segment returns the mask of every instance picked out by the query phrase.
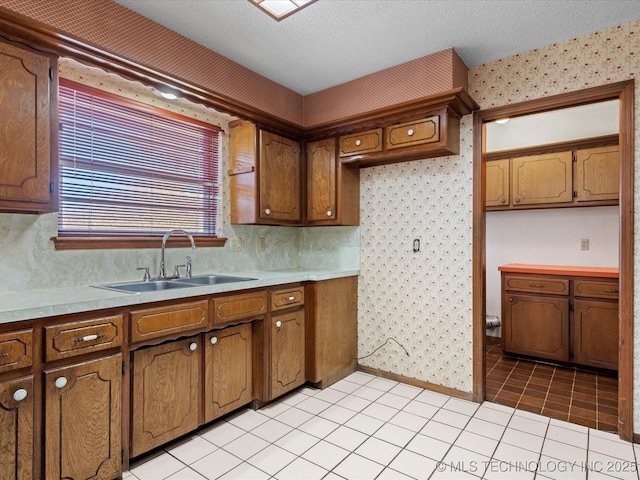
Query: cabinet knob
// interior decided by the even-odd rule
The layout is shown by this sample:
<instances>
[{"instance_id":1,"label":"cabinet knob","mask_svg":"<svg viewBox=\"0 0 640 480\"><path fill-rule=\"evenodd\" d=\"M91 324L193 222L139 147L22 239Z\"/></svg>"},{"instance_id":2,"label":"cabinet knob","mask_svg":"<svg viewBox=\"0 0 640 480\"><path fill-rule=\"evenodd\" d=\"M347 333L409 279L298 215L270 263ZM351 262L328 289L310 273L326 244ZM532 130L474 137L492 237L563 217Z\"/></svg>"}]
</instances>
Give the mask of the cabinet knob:
<instances>
[{"instance_id":1,"label":"cabinet knob","mask_svg":"<svg viewBox=\"0 0 640 480\"><path fill-rule=\"evenodd\" d=\"M502 198L500 203L503 204L507 203L505 202L507 201L503 198Z\"/></svg>"},{"instance_id":2,"label":"cabinet knob","mask_svg":"<svg viewBox=\"0 0 640 480\"><path fill-rule=\"evenodd\" d=\"M66 378L64 377L60 377L56 379L54 383L57 388L60 389L66 386L68 382Z\"/></svg>"},{"instance_id":3,"label":"cabinet knob","mask_svg":"<svg viewBox=\"0 0 640 480\"><path fill-rule=\"evenodd\" d=\"M266 215L270 215L271 212L269 208L267 208L266 210L265 208L265 213Z\"/></svg>"},{"instance_id":4,"label":"cabinet knob","mask_svg":"<svg viewBox=\"0 0 640 480\"><path fill-rule=\"evenodd\" d=\"M513 302L513 298L511 296L509 299L509 302Z\"/></svg>"},{"instance_id":5,"label":"cabinet knob","mask_svg":"<svg viewBox=\"0 0 640 480\"><path fill-rule=\"evenodd\" d=\"M218 340L217 337L213 336L212 338L211 336L210 343L213 345L217 344Z\"/></svg>"},{"instance_id":6,"label":"cabinet knob","mask_svg":"<svg viewBox=\"0 0 640 480\"><path fill-rule=\"evenodd\" d=\"M282 324L282 322L280 321L276 321L275 325L277 329L278 328L281 328Z\"/></svg>"},{"instance_id":7,"label":"cabinet knob","mask_svg":"<svg viewBox=\"0 0 640 480\"><path fill-rule=\"evenodd\" d=\"M407 132L408 136L412 136L414 134L414 130L413 129L409 129Z\"/></svg>"},{"instance_id":8,"label":"cabinet knob","mask_svg":"<svg viewBox=\"0 0 640 480\"><path fill-rule=\"evenodd\" d=\"M362 140L358 139L355 141L355 145L358 146L360 146L362 142L360 141Z\"/></svg>"},{"instance_id":9,"label":"cabinet knob","mask_svg":"<svg viewBox=\"0 0 640 480\"><path fill-rule=\"evenodd\" d=\"M19 402L23 400L27 397L27 391L24 389L19 389L15 391L13 395L13 399L17 402Z\"/></svg>"},{"instance_id":10,"label":"cabinet knob","mask_svg":"<svg viewBox=\"0 0 640 480\"><path fill-rule=\"evenodd\" d=\"M520 202L520 198L518 196L515 201L517 202L515 203L519 203Z\"/></svg>"},{"instance_id":11,"label":"cabinet knob","mask_svg":"<svg viewBox=\"0 0 640 480\"><path fill-rule=\"evenodd\" d=\"M197 348L197 343L194 342L190 344L189 348L191 351L195 351Z\"/></svg>"},{"instance_id":12,"label":"cabinet knob","mask_svg":"<svg viewBox=\"0 0 640 480\"><path fill-rule=\"evenodd\" d=\"M332 215L332 210L327 210L326 215L329 217L333 216Z\"/></svg>"}]
</instances>

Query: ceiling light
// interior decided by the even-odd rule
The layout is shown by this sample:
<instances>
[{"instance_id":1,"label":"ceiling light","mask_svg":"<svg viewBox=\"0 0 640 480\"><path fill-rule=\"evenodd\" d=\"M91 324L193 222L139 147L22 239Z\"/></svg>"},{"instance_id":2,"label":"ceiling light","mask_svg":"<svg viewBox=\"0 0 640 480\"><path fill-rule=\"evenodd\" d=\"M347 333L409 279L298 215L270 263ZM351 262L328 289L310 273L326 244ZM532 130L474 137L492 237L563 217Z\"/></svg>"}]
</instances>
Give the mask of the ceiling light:
<instances>
[{"instance_id":1,"label":"ceiling light","mask_svg":"<svg viewBox=\"0 0 640 480\"><path fill-rule=\"evenodd\" d=\"M503 118L505 119L500 119L495 121L496 124L504 124L508 122L509 120L509 118Z\"/></svg>"},{"instance_id":2,"label":"ceiling light","mask_svg":"<svg viewBox=\"0 0 640 480\"><path fill-rule=\"evenodd\" d=\"M279 21L307 6L315 2L317 0L248 0L252 3L264 11L277 21Z\"/></svg>"}]
</instances>

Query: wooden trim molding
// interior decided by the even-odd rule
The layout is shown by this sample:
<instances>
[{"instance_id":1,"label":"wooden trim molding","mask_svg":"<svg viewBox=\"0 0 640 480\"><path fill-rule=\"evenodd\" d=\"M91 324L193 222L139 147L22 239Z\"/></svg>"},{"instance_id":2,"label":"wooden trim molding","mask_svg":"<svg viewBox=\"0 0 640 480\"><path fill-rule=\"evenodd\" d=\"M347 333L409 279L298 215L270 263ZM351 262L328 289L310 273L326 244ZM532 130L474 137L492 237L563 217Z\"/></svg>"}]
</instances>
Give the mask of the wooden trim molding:
<instances>
[{"instance_id":1,"label":"wooden trim molding","mask_svg":"<svg viewBox=\"0 0 640 480\"><path fill-rule=\"evenodd\" d=\"M620 102L619 140L620 152L620 242L619 273L620 277L619 316L618 433L622 439L630 441L634 439L633 413L633 376L634 266L634 179L634 79L505 106L474 112L474 142L473 151L474 165L473 236L474 240L473 249L473 363L473 396L474 400L485 399L485 361L484 357L485 315L485 216L484 200L485 190L485 181L483 163L484 152L483 135L484 123L507 117L513 117L545 112L563 108L616 99Z\"/></svg>"},{"instance_id":2,"label":"wooden trim molding","mask_svg":"<svg viewBox=\"0 0 640 480\"><path fill-rule=\"evenodd\" d=\"M116 236L110 237L66 236L60 237L52 237L56 250L97 249L120 249L143 248L159 248L162 243L162 236L118 237ZM197 247L224 247L227 239L223 237L207 236L193 236ZM183 247L191 247L191 243L187 238L181 237L170 237L167 242L166 248Z\"/></svg>"}]
</instances>

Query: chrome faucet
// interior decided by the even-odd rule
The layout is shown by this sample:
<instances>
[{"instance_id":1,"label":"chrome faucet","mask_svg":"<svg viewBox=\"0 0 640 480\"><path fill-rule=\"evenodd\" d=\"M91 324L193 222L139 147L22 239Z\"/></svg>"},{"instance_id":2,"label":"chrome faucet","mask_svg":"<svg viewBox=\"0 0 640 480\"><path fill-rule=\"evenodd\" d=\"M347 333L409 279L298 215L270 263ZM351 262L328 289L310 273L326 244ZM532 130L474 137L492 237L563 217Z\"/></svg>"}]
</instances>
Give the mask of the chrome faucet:
<instances>
[{"instance_id":1,"label":"chrome faucet","mask_svg":"<svg viewBox=\"0 0 640 480\"><path fill-rule=\"evenodd\" d=\"M160 269L158 279L166 279L165 258L165 249L166 243L169 237L174 234L181 234L185 236L189 239L194 250L197 248L194 239L192 235L187 232L183 230L178 229L169 231L165 234L162 241Z\"/></svg>"}]
</instances>

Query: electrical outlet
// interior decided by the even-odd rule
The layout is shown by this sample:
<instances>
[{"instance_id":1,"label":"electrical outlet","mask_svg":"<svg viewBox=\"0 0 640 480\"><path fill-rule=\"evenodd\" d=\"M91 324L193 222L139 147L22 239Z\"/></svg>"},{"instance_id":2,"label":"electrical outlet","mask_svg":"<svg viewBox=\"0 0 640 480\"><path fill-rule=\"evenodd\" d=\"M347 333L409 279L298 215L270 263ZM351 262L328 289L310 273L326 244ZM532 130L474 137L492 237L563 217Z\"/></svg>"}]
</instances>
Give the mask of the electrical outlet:
<instances>
[{"instance_id":1,"label":"electrical outlet","mask_svg":"<svg viewBox=\"0 0 640 480\"><path fill-rule=\"evenodd\" d=\"M266 248L266 238L264 237L259 237L258 240L258 251L264 251Z\"/></svg>"},{"instance_id":2,"label":"electrical outlet","mask_svg":"<svg viewBox=\"0 0 640 480\"><path fill-rule=\"evenodd\" d=\"M238 252L242 250L242 242L240 238L234 238L230 239L230 247L231 251Z\"/></svg>"},{"instance_id":3,"label":"electrical outlet","mask_svg":"<svg viewBox=\"0 0 640 480\"><path fill-rule=\"evenodd\" d=\"M589 239L581 239L580 248L584 251L588 251L589 249Z\"/></svg>"}]
</instances>

